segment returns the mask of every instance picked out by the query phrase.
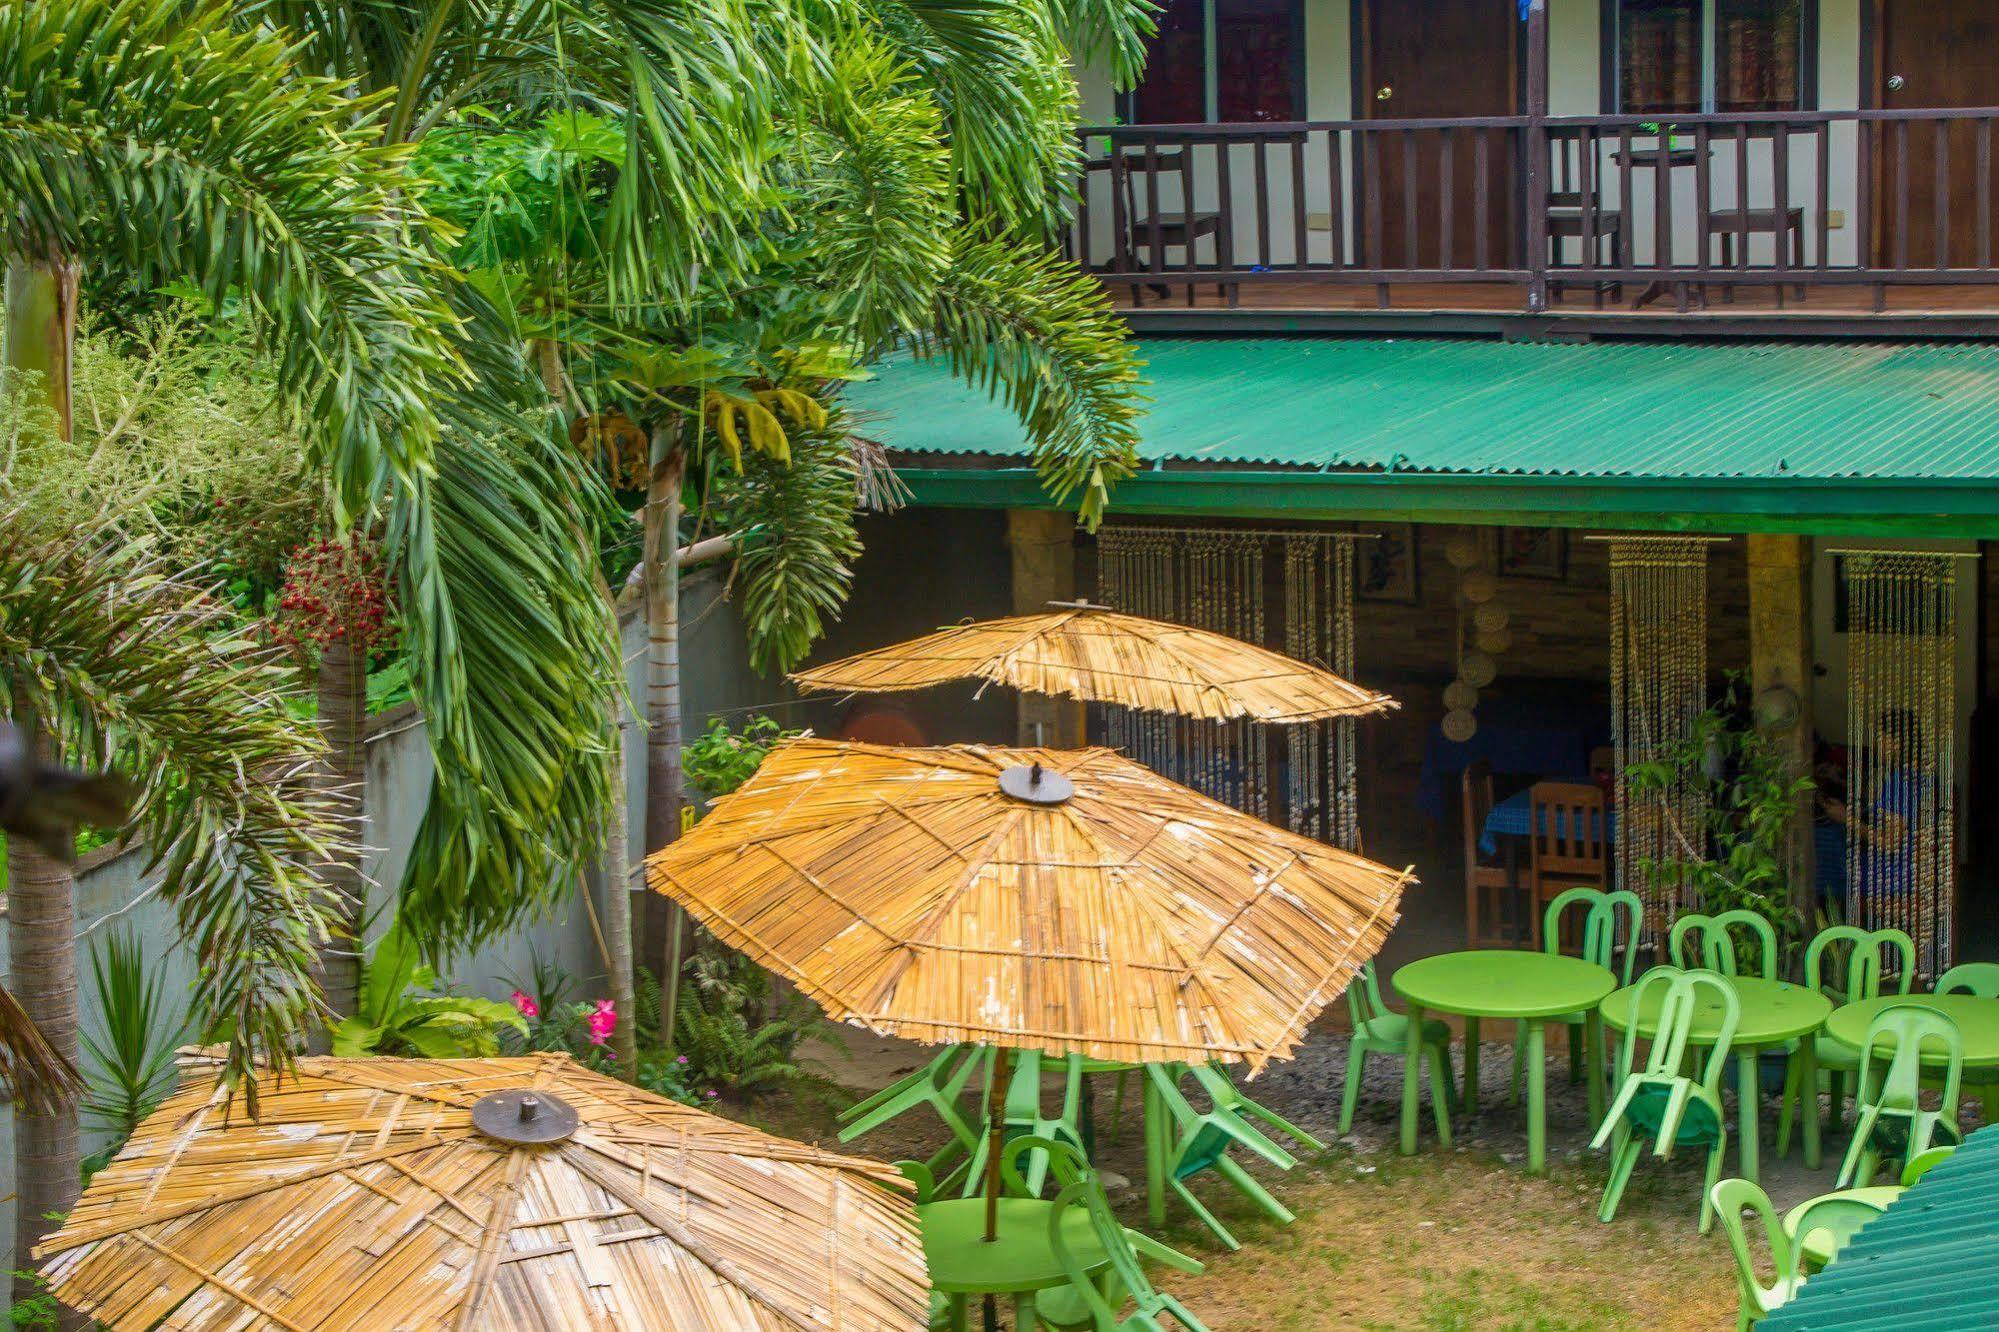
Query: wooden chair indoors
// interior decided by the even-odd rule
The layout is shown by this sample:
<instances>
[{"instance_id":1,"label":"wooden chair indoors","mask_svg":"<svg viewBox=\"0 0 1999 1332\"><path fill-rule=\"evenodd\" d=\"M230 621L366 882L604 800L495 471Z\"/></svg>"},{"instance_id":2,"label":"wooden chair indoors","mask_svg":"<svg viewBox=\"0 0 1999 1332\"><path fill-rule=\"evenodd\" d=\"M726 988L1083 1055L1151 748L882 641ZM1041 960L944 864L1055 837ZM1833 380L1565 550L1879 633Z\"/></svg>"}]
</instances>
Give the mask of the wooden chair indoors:
<instances>
[{"instance_id":1,"label":"wooden chair indoors","mask_svg":"<svg viewBox=\"0 0 1999 1332\"><path fill-rule=\"evenodd\" d=\"M1543 948L1541 915L1552 900L1566 889L1581 886L1604 888L1608 882L1608 857L1605 802L1601 789L1593 784L1566 782L1537 782L1531 789L1531 855L1527 895L1531 907L1532 947Z\"/></svg>"},{"instance_id":2,"label":"wooden chair indoors","mask_svg":"<svg viewBox=\"0 0 1999 1332\"><path fill-rule=\"evenodd\" d=\"M1489 761L1481 759L1468 764L1463 774L1461 806L1466 892L1467 946L1473 948L1515 946L1525 938L1528 909L1513 864L1482 852L1479 844L1486 819L1493 805L1493 785Z\"/></svg>"}]
</instances>

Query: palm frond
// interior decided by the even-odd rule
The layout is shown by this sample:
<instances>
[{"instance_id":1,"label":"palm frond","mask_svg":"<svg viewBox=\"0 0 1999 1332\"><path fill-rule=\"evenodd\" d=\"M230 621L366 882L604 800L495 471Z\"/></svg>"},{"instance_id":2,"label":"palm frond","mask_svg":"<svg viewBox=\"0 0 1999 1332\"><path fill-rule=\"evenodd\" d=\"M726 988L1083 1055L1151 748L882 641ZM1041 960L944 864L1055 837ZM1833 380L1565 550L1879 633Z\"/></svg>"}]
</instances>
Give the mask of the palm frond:
<instances>
[{"instance_id":1,"label":"palm frond","mask_svg":"<svg viewBox=\"0 0 1999 1332\"><path fill-rule=\"evenodd\" d=\"M889 41L942 107L959 184L974 215L1025 231L1038 231L1055 220L1060 196L1074 181L1078 159L1076 87L1047 0L865 0L876 32Z\"/></svg>"},{"instance_id":2,"label":"palm frond","mask_svg":"<svg viewBox=\"0 0 1999 1332\"><path fill-rule=\"evenodd\" d=\"M801 660L846 600L861 547L855 526L857 473L843 418L836 413L821 427L800 424L791 427L789 463L757 454L746 457L741 471L724 471L717 481L716 505L733 531L762 526L769 538L751 543L739 555L736 574L753 670L782 673Z\"/></svg>"},{"instance_id":3,"label":"palm frond","mask_svg":"<svg viewBox=\"0 0 1999 1332\"><path fill-rule=\"evenodd\" d=\"M460 292L476 335L465 349L479 387L442 398L436 472L390 494L387 544L395 567L414 683L436 764L430 797L401 888L398 916L436 950L473 946L549 904L596 854L611 794L609 700L623 686L616 631L598 584L592 535L611 507L601 485L569 447L529 368L469 292Z\"/></svg>"},{"instance_id":4,"label":"palm frond","mask_svg":"<svg viewBox=\"0 0 1999 1332\"><path fill-rule=\"evenodd\" d=\"M378 493L383 472L409 477L423 470L435 432L428 404L436 386L461 374L449 349L450 311L435 291L428 219L398 186L401 150L376 144L379 101L357 101L336 81L301 76L282 40L264 31L232 31L221 0L0 0L0 246L21 254L82 256L123 266L142 287L191 277L214 302L235 293L270 351L287 407L326 463L346 515L363 511Z\"/></svg>"},{"instance_id":5,"label":"palm frond","mask_svg":"<svg viewBox=\"0 0 1999 1332\"><path fill-rule=\"evenodd\" d=\"M29 1108L44 1109L59 1103L83 1086L79 1072L59 1051L55 1050L5 987L0 985L0 1087Z\"/></svg>"},{"instance_id":6,"label":"palm frond","mask_svg":"<svg viewBox=\"0 0 1999 1332\"><path fill-rule=\"evenodd\" d=\"M1111 74L1115 88L1121 92L1134 86L1143 70L1148 41L1156 34L1159 5L1150 0L1051 0L1058 27L1078 57L1084 60L1104 60Z\"/></svg>"},{"instance_id":7,"label":"palm frond","mask_svg":"<svg viewBox=\"0 0 1999 1332\"><path fill-rule=\"evenodd\" d=\"M1057 254L987 237L963 242L939 292L932 331L917 347L920 354L941 357L958 376L1004 400L1025 427L1044 486L1059 503L1076 502L1082 521L1093 527L1102 518L1111 485L1134 472L1142 396L1139 369L1124 328L1101 285Z\"/></svg>"},{"instance_id":8,"label":"palm frond","mask_svg":"<svg viewBox=\"0 0 1999 1332\"><path fill-rule=\"evenodd\" d=\"M296 673L285 659L229 630L227 612L108 523L56 536L36 531L21 514L0 511L0 676L45 724L57 757L76 766L113 767L139 788L132 834L150 847L146 873L157 873L199 967L195 1020L208 1038L229 1040L228 1076L246 1080L257 1056L287 1060L319 1006L312 970L316 948L333 930L334 901L314 875L344 834L317 790L318 732L285 706Z\"/></svg>"}]
</instances>

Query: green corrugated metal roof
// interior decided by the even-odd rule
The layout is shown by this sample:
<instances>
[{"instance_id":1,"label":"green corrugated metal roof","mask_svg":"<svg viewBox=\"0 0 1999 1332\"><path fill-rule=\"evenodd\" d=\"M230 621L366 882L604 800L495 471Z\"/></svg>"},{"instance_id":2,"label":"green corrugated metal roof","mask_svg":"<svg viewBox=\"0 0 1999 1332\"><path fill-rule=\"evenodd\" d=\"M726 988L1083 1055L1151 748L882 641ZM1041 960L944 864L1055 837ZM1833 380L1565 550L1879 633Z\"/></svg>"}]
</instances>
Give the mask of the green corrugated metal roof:
<instances>
[{"instance_id":1,"label":"green corrugated metal roof","mask_svg":"<svg viewBox=\"0 0 1999 1332\"><path fill-rule=\"evenodd\" d=\"M1457 340L1228 339L1150 338L1139 341L1153 404L1142 427L1144 460L1473 476L1826 479L1847 478L1999 480L1999 344L1521 343ZM850 390L850 403L871 418L870 432L904 455L970 454L1014 459L1025 452L1016 421L982 394L959 385L937 364L899 360Z\"/></svg>"},{"instance_id":2,"label":"green corrugated metal roof","mask_svg":"<svg viewBox=\"0 0 1999 1332\"><path fill-rule=\"evenodd\" d=\"M1798 1297L1757 1326L1761 1332L1953 1332L1999 1328L1999 1156L1999 1129L1985 1128L1973 1133L1961 1147L1863 1228L1833 1264L1807 1281Z\"/></svg>"}]
</instances>

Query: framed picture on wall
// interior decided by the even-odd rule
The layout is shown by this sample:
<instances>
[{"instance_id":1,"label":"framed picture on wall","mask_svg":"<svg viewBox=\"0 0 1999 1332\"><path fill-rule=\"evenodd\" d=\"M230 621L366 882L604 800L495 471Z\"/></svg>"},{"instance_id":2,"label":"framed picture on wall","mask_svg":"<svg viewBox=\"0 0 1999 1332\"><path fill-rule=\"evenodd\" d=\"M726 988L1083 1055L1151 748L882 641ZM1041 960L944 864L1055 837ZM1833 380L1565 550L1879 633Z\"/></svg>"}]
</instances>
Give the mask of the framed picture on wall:
<instances>
[{"instance_id":1,"label":"framed picture on wall","mask_svg":"<svg viewBox=\"0 0 1999 1332\"><path fill-rule=\"evenodd\" d=\"M1356 595L1358 599L1413 604L1418 600L1418 576L1416 530L1413 524L1389 523L1374 526L1377 538L1356 543Z\"/></svg>"},{"instance_id":2,"label":"framed picture on wall","mask_svg":"<svg viewBox=\"0 0 1999 1332\"><path fill-rule=\"evenodd\" d=\"M1566 577L1567 548L1565 531L1553 528L1502 527L1499 538L1498 571L1502 576L1560 581Z\"/></svg>"}]
</instances>

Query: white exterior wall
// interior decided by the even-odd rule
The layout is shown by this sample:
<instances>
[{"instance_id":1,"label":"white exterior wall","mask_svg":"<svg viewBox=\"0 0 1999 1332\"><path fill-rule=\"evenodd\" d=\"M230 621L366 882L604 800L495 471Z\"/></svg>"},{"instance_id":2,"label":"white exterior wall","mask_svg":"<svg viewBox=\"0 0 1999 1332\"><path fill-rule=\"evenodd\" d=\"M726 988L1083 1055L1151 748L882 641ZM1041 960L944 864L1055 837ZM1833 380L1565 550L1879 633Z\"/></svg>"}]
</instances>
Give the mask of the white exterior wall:
<instances>
[{"instance_id":1,"label":"white exterior wall","mask_svg":"<svg viewBox=\"0 0 1999 1332\"><path fill-rule=\"evenodd\" d=\"M1601 112L1600 0L1550 0L1550 114L1583 117ZM1351 72L1353 23L1349 0L1305 0L1306 100L1309 120L1336 121L1354 118ZM1271 252L1256 254L1254 147L1239 144L1232 151L1230 166L1237 263L1293 263L1291 166L1286 150L1269 149ZM1858 106L1860 0L1821 0L1818 19L1818 110L1845 110ZM1858 135L1852 123L1831 127L1828 209L1843 224L1829 231L1828 258L1834 266L1854 264ZM1322 137L1314 139L1306 155L1307 258L1323 264L1332 258L1326 153ZM1810 136L1794 134L1789 151L1790 202L1806 210L1806 262L1817 263L1816 147ZM1673 259L1681 264L1692 263L1698 248L1694 172L1685 168L1672 172ZM1655 262L1655 171L1632 172L1633 255L1639 264ZM1079 77L1083 123L1089 125L1114 124L1114 98L1107 73L1099 68L1083 68ZM1101 172L1089 176L1092 252L1100 259L1109 253L1112 231L1109 179ZM1733 143L1713 143L1710 209L1719 213L1734 205L1736 172ZM1773 197L1769 143L1751 144L1751 206L1767 206ZM1196 209L1216 208L1213 149L1199 149ZM1606 161L1615 144L1603 147L1605 205L1617 205L1618 171ZM1771 236L1753 237L1749 262L1766 265L1773 260ZM1349 229L1358 215L1349 188L1343 201ZM1180 205L1169 184L1163 202L1170 211ZM1206 263L1213 253L1203 241L1199 258ZM1351 154L1342 157L1351 180Z\"/></svg>"}]
</instances>

